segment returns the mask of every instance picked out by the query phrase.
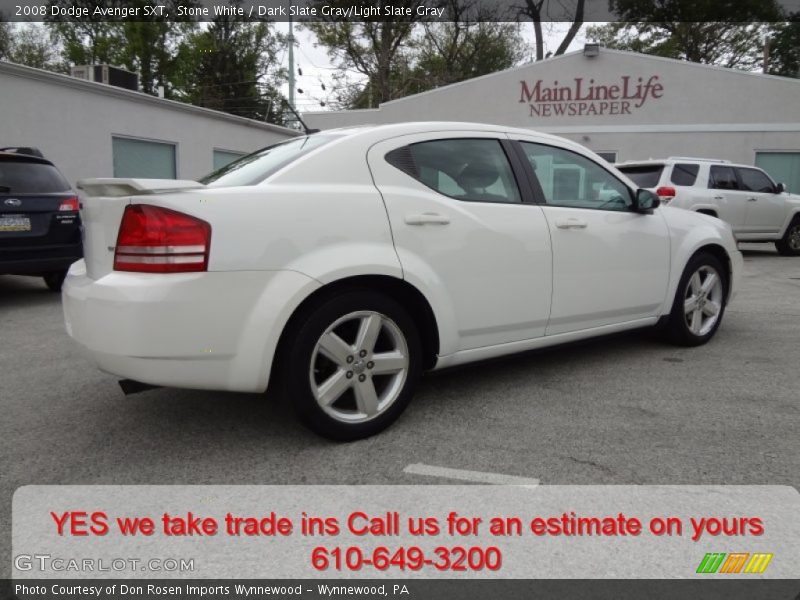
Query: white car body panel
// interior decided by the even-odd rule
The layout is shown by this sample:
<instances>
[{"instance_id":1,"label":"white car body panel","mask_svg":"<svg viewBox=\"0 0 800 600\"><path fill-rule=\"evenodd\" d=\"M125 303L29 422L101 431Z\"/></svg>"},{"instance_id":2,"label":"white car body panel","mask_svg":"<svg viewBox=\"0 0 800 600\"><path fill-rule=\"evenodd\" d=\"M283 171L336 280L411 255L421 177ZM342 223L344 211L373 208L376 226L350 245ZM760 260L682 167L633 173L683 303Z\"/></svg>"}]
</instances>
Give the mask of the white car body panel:
<instances>
[{"instance_id":1,"label":"white car body panel","mask_svg":"<svg viewBox=\"0 0 800 600\"><path fill-rule=\"evenodd\" d=\"M85 348L102 369L119 376L157 385L252 392L266 389L280 335L296 308L315 291L352 276L382 276L409 283L426 299L435 316L439 343L437 368L652 324L669 312L684 265L698 248L712 244L724 249L731 261L733 291L740 277L741 259L729 227L717 219L663 207L649 215L529 204L466 202L440 195L382 160L387 151L409 141L445 137L513 137L559 145L598 161L586 148L560 138L493 126L453 123L412 123L354 130L285 166L257 185L232 188L197 187L181 183L179 191L151 192L158 184L138 180L132 195L92 196L92 181L85 182L82 197L87 257L72 267L62 290L68 333ZM113 272L115 238L126 204L143 203L166 207L204 220L212 225L208 272L164 274ZM587 229L563 231L551 225L568 212L588 221ZM431 212L444 215L450 224L408 224L405 218ZM614 169L605 167L632 188L634 184Z\"/></svg>"},{"instance_id":2,"label":"white car body panel","mask_svg":"<svg viewBox=\"0 0 800 600\"><path fill-rule=\"evenodd\" d=\"M781 239L796 215L800 215L800 195L785 192L775 193L711 188L707 187L712 166L716 166L761 170L756 167L709 159L670 158L638 161L629 161L616 165L621 168L654 165L666 165L656 186L645 188L654 192L661 186L672 187L676 190L676 195L667 202L668 206L692 211L713 213L730 225L737 241L775 241ZM698 166L698 171L695 184L690 186L676 185L670 178L670 171L674 163L689 163Z\"/></svg>"}]
</instances>

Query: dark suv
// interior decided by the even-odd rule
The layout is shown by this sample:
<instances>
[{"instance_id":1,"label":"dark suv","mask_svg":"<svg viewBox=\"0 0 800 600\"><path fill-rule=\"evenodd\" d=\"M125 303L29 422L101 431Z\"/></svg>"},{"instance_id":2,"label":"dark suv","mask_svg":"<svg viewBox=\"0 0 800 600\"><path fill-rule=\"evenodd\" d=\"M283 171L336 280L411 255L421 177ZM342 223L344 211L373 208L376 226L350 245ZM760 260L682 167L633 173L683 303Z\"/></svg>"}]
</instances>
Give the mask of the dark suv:
<instances>
[{"instance_id":1,"label":"dark suv","mask_svg":"<svg viewBox=\"0 0 800 600\"><path fill-rule=\"evenodd\" d=\"M33 275L42 276L49 289L59 291L70 264L82 257L82 249L78 198L67 181L51 162L42 157L35 149L16 148L12 149L0 149L0 274Z\"/></svg>"}]
</instances>

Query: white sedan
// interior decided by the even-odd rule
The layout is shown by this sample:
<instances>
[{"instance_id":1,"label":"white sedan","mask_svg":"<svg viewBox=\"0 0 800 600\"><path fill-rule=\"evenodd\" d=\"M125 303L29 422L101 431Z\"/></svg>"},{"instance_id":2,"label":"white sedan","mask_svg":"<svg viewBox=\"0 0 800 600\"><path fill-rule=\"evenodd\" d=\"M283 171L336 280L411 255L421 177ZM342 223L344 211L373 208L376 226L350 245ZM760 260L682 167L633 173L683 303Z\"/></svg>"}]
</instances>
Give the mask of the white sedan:
<instances>
[{"instance_id":1,"label":"white sedan","mask_svg":"<svg viewBox=\"0 0 800 600\"><path fill-rule=\"evenodd\" d=\"M99 179L80 181L85 259L72 266L63 289L66 329L104 371L150 385L262 393L271 382L280 383L304 422L321 434L344 441L372 435L390 425L408 405L421 372L625 330L659 325L672 341L685 345L702 345L714 335L741 276L742 260L728 224L704 215L666 207L586 148L564 139L527 130L475 124L429 122L333 130L293 139L251 154L198 181Z\"/></svg>"}]
</instances>

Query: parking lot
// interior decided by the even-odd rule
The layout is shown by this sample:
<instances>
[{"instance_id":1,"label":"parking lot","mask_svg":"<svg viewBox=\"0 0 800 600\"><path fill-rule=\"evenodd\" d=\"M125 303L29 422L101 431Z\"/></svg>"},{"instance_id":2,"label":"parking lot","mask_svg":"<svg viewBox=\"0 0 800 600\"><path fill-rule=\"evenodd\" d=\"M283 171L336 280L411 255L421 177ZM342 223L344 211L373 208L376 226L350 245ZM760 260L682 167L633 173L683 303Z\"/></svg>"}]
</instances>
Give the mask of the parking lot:
<instances>
[{"instance_id":1,"label":"parking lot","mask_svg":"<svg viewBox=\"0 0 800 600\"><path fill-rule=\"evenodd\" d=\"M771 245L745 245L745 275L741 291L727 312L720 331L709 345L692 349L670 347L642 331L426 376L413 403L398 423L377 437L346 445L323 440L300 426L282 403L266 396L165 389L124 397L114 377L101 373L78 353L64 329L59 296L47 291L40 279L0 276L0 411L0 442L3 458L0 563L5 571L10 563L10 508L13 489L24 484L277 484L292 483L381 484L447 483L445 479L404 471L411 464L536 478L544 484L800 484L800 259L779 257Z\"/></svg>"}]
</instances>

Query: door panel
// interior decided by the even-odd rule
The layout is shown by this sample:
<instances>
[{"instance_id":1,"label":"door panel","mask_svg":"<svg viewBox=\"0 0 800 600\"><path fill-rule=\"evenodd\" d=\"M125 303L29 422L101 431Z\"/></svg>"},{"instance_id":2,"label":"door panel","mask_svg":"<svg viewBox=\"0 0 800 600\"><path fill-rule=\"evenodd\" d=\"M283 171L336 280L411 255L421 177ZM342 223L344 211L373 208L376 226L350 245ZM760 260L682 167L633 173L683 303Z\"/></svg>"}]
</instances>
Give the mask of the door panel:
<instances>
[{"instance_id":1,"label":"door panel","mask_svg":"<svg viewBox=\"0 0 800 600\"><path fill-rule=\"evenodd\" d=\"M653 215L578 208L544 206L544 212L550 227L554 259L553 300L550 320L546 333L550 335L655 316L665 298L668 280L669 258L668 233L664 222L657 210ZM584 225L578 228L563 227L571 221Z\"/></svg>"},{"instance_id":2,"label":"door panel","mask_svg":"<svg viewBox=\"0 0 800 600\"><path fill-rule=\"evenodd\" d=\"M746 216L748 208L748 195L743 191L739 189L739 183L733 167L722 165L711 165L709 170L708 187L717 208L718 218L730 224L734 232L744 232L746 225Z\"/></svg>"},{"instance_id":3,"label":"door panel","mask_svg":"<svg viewBox=\"0 0 800 600\"><path fill-rule=\"evenodd\" d=\"M398 255L403 268L446 297L446 304L452 308L458 332L452 351L471 349L543 336L551 306L551 249L547 223L539 206L523 202L512 177L513 190L509 190L508 170L496 178L497 163L485 160L490 153L498 156L490 145L479 153L467 152L461 165L457 147L434 147L421 144L445 137L449 139L495 141L503 162L507 160L499 141L489 134L464 132L447 134L420 134L404 136L376 144L368 152L368 163L386 206ZM416 159L407 148L415 143ZM386 155L394 151L390 158L398 167L387 162ZM466 197L476 197L479 201L468 201Z\"/></svg>"},{"instance_id":4,"label":"door panel","mask_svg":"<svg viewBox=\"0 0 800 600\"><path fill-rule=\"evenodd\" d=\"M745 194L748 205L744 233L778 233L784 224L786 213L786 206L784 197L780 194L774 194L774 184L762 170L745 168L737 168L741 187L745 190Z\"/></svg>"},{"instance_id":5,"label":"door panel","mask_svg":"<svg viewBox=\"0 0 800 600\"><path fill-rule=\"evenodd\" d=\"M656 316L665 298L669 277L670 246L668 229L660 213L640 214L631 211L632 191L601 164L581 154L516 136L521 142L519 146L543 201L543 210L549 227L553 252L553 294L551 315L546 334L551 335Z\"/></svg>"}]
</instances>

